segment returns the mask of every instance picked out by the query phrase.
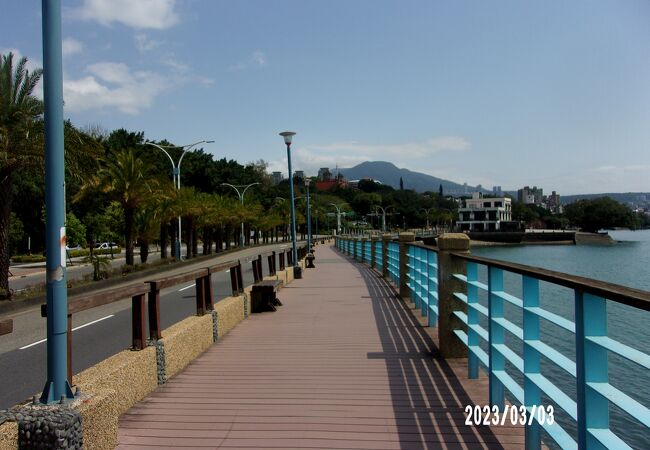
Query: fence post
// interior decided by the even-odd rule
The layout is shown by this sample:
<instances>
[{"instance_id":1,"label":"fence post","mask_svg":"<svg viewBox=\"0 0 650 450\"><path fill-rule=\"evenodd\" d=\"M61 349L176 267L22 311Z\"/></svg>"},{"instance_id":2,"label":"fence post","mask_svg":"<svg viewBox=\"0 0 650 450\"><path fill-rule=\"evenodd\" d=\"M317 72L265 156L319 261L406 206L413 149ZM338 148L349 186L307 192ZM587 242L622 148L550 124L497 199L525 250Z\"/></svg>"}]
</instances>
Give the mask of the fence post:
<instances>
[{"instance_id":1,"label":"fence post","mask_svg":"<svg viewBox=\"0 0 650 450\"><path fill-rule=\"evenodd\" d=\"M371 239L371 256L370 267L375 269L376 265L376 244L380 237L376 236L371 236L370 241Z\"/></svg>"},{"instance_id":2,"label":"fence post","mask_svg":"<svg viewBox=\"0 0 650 450\"><path fill-rule=\"evenodd\" d=\"M467 306L462 302L454 297L453 292L466 293L466 287L464 283L454 278L452 274L466 274L466 265L464 260L452 257L451 252L460 253L469 253L470 238L466 235L461 233L445 233L438 238L438 305L439 309L438 324L439 346L440 354L445 358L467 358L467 348L454 333L454 329L466 329L465 325L452 312L456 310L467 313Z\"/></svg>"},{"instance_id":3,"label":"fence post","mask_svg":"<svg viewBox=\"0 0 650 450\"><path fill-rule=\"evenodd\" d=\"M392 238L391 234L383 234L381 240L382 238L382 278L388 278L388 245Z\"/></svg>"},{"instance_id":4,"label":"fence post","mask_svg":"<svg viewBox=\"0 0 650 450\"><path fill-rule=\"evenodd\" d=\"M365 244L367 240L367 238L363 237L360 240L361 249L360 256L360 262L362 262L363 263L366 257L365 253L366 249L365 248Z\"/></svg>"},{"instance_id":5,"label":"fence post","mask_svg":"<svg viewBox=\"0 0 650 450\"><path fill-rule=\"evenodd\" d=\"M399 269L400 277L399 294L402 299L410 298L411 296L410 289L407 284L409 279L408 275L409 271L408 265L408 243L415 241L415 234L411 232L403 232L399 234Z\"/></svg>"},{"instance_id":6,"label":"fence post","mask_svg":"<svg viewBox=\"0 0 650 450\"><path fill-rule=\"evenodd\" d=\"M155 340L161 339L160 320L160 289L156 281L150 281L150 290L148 294L148 309L149 331L149 335L150 339Z\"/></svg>"}]
</instances>

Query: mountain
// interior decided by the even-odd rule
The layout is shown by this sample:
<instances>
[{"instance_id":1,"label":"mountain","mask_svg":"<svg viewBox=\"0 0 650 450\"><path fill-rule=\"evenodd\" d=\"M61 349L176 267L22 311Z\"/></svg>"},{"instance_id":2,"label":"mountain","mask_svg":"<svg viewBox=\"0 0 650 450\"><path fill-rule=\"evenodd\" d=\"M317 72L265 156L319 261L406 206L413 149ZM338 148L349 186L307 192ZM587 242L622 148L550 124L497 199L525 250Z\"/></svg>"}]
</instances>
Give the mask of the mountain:
<instances>
[{"instance_id":1,"label":"mountain","mask_svg":"<svg viewBox=\"0 0 650 450\"><path fill-rule=\"evenodd\" d=\"M418 172L411 171L407 169L400 169L390 162L380 161L367 161L350 168L345 168L339 169L340 173L349 181L354 180L359 180L365 178L371 178L399 190L400 181L400 177L403 181L405 189L412 189L418 192L423 192L427 191L438 192L440 184L442 185L444 194L454 195L469 194L477 188L473 186L466 186L454 182Z\"/></svg>"}]
</instances>

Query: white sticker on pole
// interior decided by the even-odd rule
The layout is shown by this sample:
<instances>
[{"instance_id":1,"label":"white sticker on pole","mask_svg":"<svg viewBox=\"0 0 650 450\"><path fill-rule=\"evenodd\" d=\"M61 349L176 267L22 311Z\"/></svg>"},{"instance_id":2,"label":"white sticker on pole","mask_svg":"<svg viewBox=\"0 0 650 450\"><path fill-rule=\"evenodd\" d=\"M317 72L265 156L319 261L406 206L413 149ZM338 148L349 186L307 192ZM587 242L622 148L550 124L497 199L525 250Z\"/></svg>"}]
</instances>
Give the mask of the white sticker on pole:
<instances>
[{"instance_id":1,"label":"white sticker on pole","mask_svg":"<svg viewBox=\"0 0 650 450\"><path fill-rule=\"evenodd\" d=\"M60 228L60 253L61 257L60 266L65 268L66 266L66 244L67 246L66 230L65 226Z\"/></svg>"}]
</instances>

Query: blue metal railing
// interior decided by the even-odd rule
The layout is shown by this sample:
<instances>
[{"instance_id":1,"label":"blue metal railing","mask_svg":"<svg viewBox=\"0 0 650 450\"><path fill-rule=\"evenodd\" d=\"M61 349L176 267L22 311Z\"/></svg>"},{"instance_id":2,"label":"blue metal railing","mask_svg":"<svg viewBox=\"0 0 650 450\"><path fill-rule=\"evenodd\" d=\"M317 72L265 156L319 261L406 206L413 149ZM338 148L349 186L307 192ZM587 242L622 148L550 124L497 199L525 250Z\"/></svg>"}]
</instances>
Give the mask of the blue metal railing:
<instances>
[{"instance_id":1,"label":"blue metal railing","mask_svg":"<svg viewBox=\"0 0 650 450\"><path fill-rule=\"evenodd\" d=\"M371 263L372 251L372 241L368 240L364 242L363 262L370 264Z\"/></svg>"},{"instance_id":2,"label":"blue metal railing","mask_svg":"<svg viewBox=\"0 0 650 450\"><path fill-rule=\"evenodd\" d=\"M387 260L389 279L397 286L399 286L400 280L400 264L399 245L397 242L389 241L388 244L388 256Z\"/></svg>"},{"instance_id":3,"label":"blue metal railing","mask_svg":"<svg viewBox=\"0 0 650 450\"><path fill-rule=\"evenodd\" d=\"M468 378L478 378L479 367L488 374L490 406L504 411L506 392L515 406L521 405L531 415L542 406L556 404L557 421L540 420L539 414L525 425L525 448L540 449L543 435L563 449L622 449L631 448L625 441L627 435L612 424L610 414L626 417L628 423L636 422L645 436L650 435L650 409L624 391L627 386L615 386L615 379L627 380L634 367L642 372L642 378L650 375L650 355L623 342L608 330L608 305L620 303L633 307L631 314L650 312L650 293L588 279L517 264L462 254L452 254L453 258L464 259L466 273L452 275L466 286L466 292L454 292L453 296L466 305L466 311L458 309L452 313L464 326L453 331L468 348ZM411 297L422 314L427 315L429 326L438 326L438 249L418 244L408 244L407 274ZM389 279L399 287L400 278L399 244L389 240L387 264ZM619 361L616 368L623 375L611 378L609 358ZM377 241L375 265L381 267L383 242ZM573 300L562 303L557 292L568 288Z\"/></svg>"},{"instance_id":4,"label":"blue metal railing","mask_svg":"<svg viewBox=\"0 0 650 450\"><path fill-rule=\"evenodd\" d=\"M407 265L409 269L408 274L409 280L407 284L411 290L412 294L412 298L415 304L416 308L420 309L422 316L428 317L428 326L436 327L438 322L438 262L437 253L434 249L428 248L418 245L409 245L407 253L408 257L408 261Z\"/></svg>"},{"instance_id":5,"label":"blue metal railing","mask_svg":"<svg viewBox=\"0 0 650 450\"><path fill-rule=\"evenodd\" d=\"M377 241L376 243L375 241L375 259L374 264L375 262L375 267L381 272L383 269L383 248L382 243L381 241Z\"/></svg>"},{"instance_id":6,"label":"blue metal railing","mask_svg":"<svg viewBox=\"0 0 650 450\"><path fill-rule=\"evenodd\" d=\"M362 243L360 239L355 239L354 243L355 247L355 259L361 261L362 251Z\"/></svg>"},{"instance_id":7,"label":"blue metal railing","mask_svg":"<svg viewBox=\"0 0 650 450\"><path fill-rule=\"evenodd\" d=\"M650 410L609 382L608 354L614 354L633 362L646 369L650 369L650 356L610 337L607 328L607 306L612 300L630 304L631 299L612 290L608 292L603 283L593 280L580 283L566 281L577 278L523 266L475 257L463 257L466 261L467 275L455 274L454 277L466 283L467 295L456 291L453 296L467 305L467 314L461 311L453 312L467 327L467 332L457 329L455 333L469 349L468 376L477 379L479 365L487 372L489 379L490 403L503 409L505 390L531 414L535 406L539 406L543 396L558 405L570 420L566 424L533 421L526 431L526 448L540 448L540 426L562 449L597 448L621 449L630 448L610 427L610 406L614 405L647 428L650 428ZM572 321L542 306L540 292L540 281L567 287L573 290ZM574 361L558 350L540 330L549 325L573 335ZM551 370L541 371L543 361L549 361L572 378L574 397L566 393L567 386L560 387L559 378ZM521 277L521 298L505 291L504 273ZM487 283L479 281L479 269L487 270ZM486 299L480 301L481 292Z\"/></svg>"}]
</instances>

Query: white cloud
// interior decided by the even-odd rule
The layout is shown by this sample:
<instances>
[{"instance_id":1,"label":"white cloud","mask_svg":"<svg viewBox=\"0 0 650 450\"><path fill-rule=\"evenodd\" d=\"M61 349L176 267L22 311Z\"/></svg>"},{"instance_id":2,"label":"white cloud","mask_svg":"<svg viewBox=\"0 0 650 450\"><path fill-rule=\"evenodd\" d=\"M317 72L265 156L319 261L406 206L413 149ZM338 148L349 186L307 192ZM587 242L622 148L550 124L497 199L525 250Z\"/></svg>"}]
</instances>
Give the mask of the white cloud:
<instances>
[{"instance_id":1,"label":"white cloud","mask_svg":"<svg viewBox=\"0 0 650 450\"><path fill-rule=\"evenodd\" d=\"M68 37L68 38L63 39L62 44L62 52L64 57L80 53L83 51L83 43L73 38Z\"/></svg>"},{"instance_id":2,"label":"white cloud","mask_svg":"<svg viewBox=\"0 0 650 450\"><path fill-rule=\"evenodd\" d=\"M88 76L75 80L64 80L64 97L66 111L77 112L95 109L115 109L123 113L134 115L151 106L155 98L164 90L168 83L166 78L156 73L145 71L132 71L124 63L100 62L87 67Z\"/></svg>"},{"instance_id":3,"label":"white cloud","mask_svg":"<svg viewBox=\"0 0 650 450\"><path fill-rule=\"evenodd\" d=\"M261 50L256 50L253 54L246 59L240 62L229 67L229 70L234 71L238 71L247 69L252 68L260 68L265 66L268 64L268 60L265 54Z\"/></svg>"},{"instance_id":4,"label":"white cloud","mask_svg":"<svg viewBox=\"0 0 650 450\"><path fill-rule=\"evenodd\" d=\"M138 33L134 35L135 47L141 52L145 52L150 51L162 45L162 41L155 40L150 38L144 33Z\"/></svg>"},{"instance_id":5,"label":"white cloud","mask_svg":"<svg viewBox=\"0 0 650 450\"><path fill-rule=\"evenodd\" d=\"M131 27L141 29L166 29L178 23L179 18L175 10L176 0L83 0L82 6L71 11L71 16L78 19L96 21L105 26L109 26L115 22Z\"/></svg>"},{"instance_id":6,"label":"white cloud","mask_svg":"<svg viewBox=\"0 0 650 450\"><path fill-rule=\"evenodd\" d=\"M411 161L415 167L406 167L412 170L422 171L426 170L417 167L417 161L442 152L467 150L472 146L465 138L454 136L445 136L429 139L423 142L396 144L380 144L376 145L359 143L355 141L343 142L321 145L309 145L292 150L292 165L298 170L304 170L309 174L315 174L320 167L328 167L332 169L337 166L343 168L351 167L365 161L394 161L398 157L403 160ZM286 170L288 160L284 159L269 162L269 171Z\"/></svg>"}]
</instances>

